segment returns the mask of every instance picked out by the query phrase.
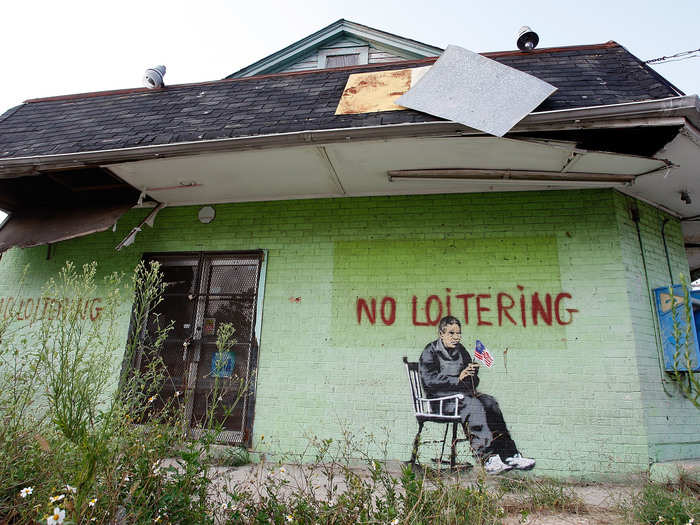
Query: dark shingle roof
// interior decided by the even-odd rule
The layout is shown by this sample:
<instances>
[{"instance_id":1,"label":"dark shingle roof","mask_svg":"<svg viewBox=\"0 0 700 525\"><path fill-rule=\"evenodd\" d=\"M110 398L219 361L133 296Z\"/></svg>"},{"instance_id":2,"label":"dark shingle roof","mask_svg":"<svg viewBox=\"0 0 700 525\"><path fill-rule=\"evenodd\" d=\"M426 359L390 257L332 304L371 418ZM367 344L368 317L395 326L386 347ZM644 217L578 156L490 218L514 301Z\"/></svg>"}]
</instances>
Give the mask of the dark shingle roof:
<instances>
[{"instance_id":1,"label":"dark shingle roof","mask_svg":"<svg viewBox=\"0 0 700 525\"><path fill-rule=\"evenodd\" d=\"M396 64L280 74L169 87L159 90L138 89L39 99L27 102L0 116L0 158L69 153L289 132L360 127L441 120L435 117L412 110L336 116L335 111L349 73L401 68L423 63L432 59ZM541 104L537 111L554 110L664 98L681 94L678 90L618 44L611 42L601 45L539 50L532 53L509 52L484 54L500 62L538 77L558 87L558 91Z\"/></svg>"}]
</instances>

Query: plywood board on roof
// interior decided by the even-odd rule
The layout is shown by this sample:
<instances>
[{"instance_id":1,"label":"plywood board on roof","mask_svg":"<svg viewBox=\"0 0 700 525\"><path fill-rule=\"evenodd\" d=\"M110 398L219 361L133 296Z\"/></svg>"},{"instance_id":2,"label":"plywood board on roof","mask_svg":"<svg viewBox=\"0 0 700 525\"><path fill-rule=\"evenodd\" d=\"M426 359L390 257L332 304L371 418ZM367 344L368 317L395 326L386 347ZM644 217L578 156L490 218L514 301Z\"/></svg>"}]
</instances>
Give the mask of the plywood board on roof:
<instances>
[{"instance_id":1,"label":"plywood board on roof","mask_svg":"<svg viewBox=\"0 0 700 525\"><path fill-rule=\"evenodd\" d=\"M402 110L407 109L395 104L395 101L410 89L431 66L426 67L352 74L349 77L335 113L337 115L366 113L384 111Z\"/></svg>"}]
</instances>

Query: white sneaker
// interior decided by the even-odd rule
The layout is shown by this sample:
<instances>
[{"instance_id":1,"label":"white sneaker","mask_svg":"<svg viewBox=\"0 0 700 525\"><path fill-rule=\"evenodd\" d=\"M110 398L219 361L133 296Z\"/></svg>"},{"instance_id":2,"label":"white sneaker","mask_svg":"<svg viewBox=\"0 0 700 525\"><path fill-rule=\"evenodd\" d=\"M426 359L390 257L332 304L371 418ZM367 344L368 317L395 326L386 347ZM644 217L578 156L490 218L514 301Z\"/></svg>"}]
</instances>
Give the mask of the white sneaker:
<instances>
[{"instance_id":1,"label":"white sneaker","mask_svg":"<svg viewBox=\"0 0 700 525\"><path fill-rule=\"evenodd\" d=\"M505 462L509 465L516 469L521 470L528 470L532 469L535 465L535 460L531 458L526 458L518 453L513 456L506 459Z\"/></svg>"},{"instance_id":2,"label":"white sneaker","mask_svg":"<svg viewBox=\"0 0 700 525\"><path fill-rule=\"evenodd\" d=\"M488 459L484 465L485 471L489 474L499 474L511 470L513 466L503 463L499 455L492 455Z\"/></svg>"}]
</instances>

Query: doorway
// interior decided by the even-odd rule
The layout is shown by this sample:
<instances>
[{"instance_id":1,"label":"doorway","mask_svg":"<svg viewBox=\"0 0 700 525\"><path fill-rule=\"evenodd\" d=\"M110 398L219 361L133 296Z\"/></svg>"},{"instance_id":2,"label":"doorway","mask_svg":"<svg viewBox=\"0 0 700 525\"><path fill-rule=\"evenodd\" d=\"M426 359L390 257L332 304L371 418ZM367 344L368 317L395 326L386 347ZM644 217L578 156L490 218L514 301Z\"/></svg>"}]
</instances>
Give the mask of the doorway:
<instances>
[{"instance_id":1,"label":"doorway","mask_svg":"<svg viewBox=\"0 0 700 525\"><path fill-rule=\"evenodd\" d=\"M219 441L240 444L249 444L252 434L257 366L258 342L256 327L258 320L258 301L264 252L232 252L220 253L202 252L175 254L147 254L143 260L159 262L165 285L163 299L149 319L149 325L162 327L172 322L173 326L159 351L169 375L161 390L158 404L163 404L174 397L185 404L184 416L195 434L205 423L208 416L225 429L219 436ZM216 344L220 326L228 322L233 326L235 343L223 352L219 352ZM213 399L215 385L223 389L216 392L217 399Z\"/></svg>"}]
</instances>

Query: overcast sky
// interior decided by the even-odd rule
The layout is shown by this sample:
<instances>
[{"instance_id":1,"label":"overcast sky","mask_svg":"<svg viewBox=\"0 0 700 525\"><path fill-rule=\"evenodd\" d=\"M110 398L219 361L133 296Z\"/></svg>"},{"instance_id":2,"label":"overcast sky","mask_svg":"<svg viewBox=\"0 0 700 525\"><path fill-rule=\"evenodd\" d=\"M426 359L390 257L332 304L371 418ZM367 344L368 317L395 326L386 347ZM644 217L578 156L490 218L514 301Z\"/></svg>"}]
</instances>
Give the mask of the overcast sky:
<instances>
[{"instance_id":1,"label":"overcast sky","mask_svg":"<svg viewBox=\"0 0 700 525\"><path fill-rule=\"evenodd\" d=\"M437 46L458 45L477 52L515 49L515 35L520 25L529 25L540 35L540 47L599 43L614 39L643 60L700 48L700 0L668 0L667 4L642 0L539 1L421 1L359 0L342 2L314 1L292 2L212 0L186 1L122 0L108 3L97 0L32 1L7 1L0 9L4 24L0 36L2 82L0 86L0 114L29 98L140 86L145 68L164 63L167 67L166 84L174 84L219 79L339 19L344 18ZM655 68L688 95L700 93L700 58L659 65Z\"/></svg>"}]
</instances>

